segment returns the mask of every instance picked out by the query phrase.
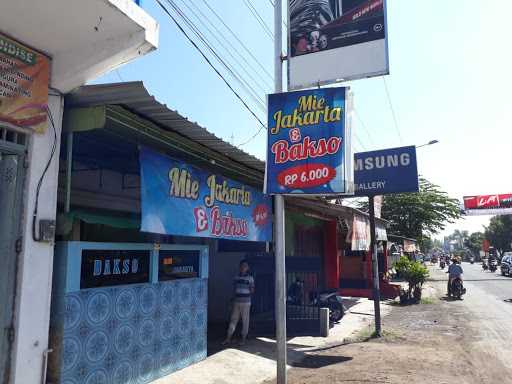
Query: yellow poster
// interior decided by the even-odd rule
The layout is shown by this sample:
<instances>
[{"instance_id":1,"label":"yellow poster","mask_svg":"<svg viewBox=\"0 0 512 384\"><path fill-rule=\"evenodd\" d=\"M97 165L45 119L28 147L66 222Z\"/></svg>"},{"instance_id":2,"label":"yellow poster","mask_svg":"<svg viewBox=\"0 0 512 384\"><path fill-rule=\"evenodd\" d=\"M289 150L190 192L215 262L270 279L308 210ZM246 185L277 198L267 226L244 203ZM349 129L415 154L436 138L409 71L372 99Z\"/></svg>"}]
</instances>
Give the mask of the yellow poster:
<instances>
[{"instance_id":1,"label":"yellow poster","mask_svg":"<svg viewBox=\"0 0 512 384\"><path fill-rule=\"evenodd\" d=\"M0 126L20 128L29 132L44 133L47 128L47 116L49 69L49 59L45 56L10 39L0 33Z\"/></svg>"}]
</instances>

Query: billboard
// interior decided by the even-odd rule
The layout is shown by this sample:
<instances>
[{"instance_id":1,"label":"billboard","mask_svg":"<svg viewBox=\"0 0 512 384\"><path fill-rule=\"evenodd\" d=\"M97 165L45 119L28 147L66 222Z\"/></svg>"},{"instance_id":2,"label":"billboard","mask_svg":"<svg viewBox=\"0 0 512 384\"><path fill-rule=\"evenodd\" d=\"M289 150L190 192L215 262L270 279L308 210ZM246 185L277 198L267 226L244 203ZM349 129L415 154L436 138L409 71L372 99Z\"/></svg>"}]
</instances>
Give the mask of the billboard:
<instances>
[{"instance_id":1,"label":"billboard","mask_svg":"<svg viewBox=\"0 0 512 384\"><path fill-rule=\"evenodd\" d=\"M374 151L358 153L354 154L354 184L356 196L366 196L410 192L418 192L419 188L416 155L416 146L408 146Z\"/></svg>"},{"instance_id":2,"label":"billboard","mask_svg":"<svg viewBox=\"0 0 512 384\"><path fill-rule=\"evenodd\" d=\"M288 42L289 62L289 89L303 88L336 82L342 80L351 80L387 74L389 73L387 41L386 6L385 0L289 0L289 29Z\"/></svg>"},{"instance_id":3,"label":"billboard","mask_svg":"<svg viewBox=\"0 0 512 384\"><path fill-rule=\"evenodd\" d=\"M351 109L350 93L348 87L338 87L273 94L268 96L268 135L266 181L266 192L270 194L309 194L322 195L351 193L353 189L352 157L350 129Z\"/></svg>"},{"instance_id":4,"label":"billboard","mask_svg":"<svg viewBox=\"0 0 512 384\"><path fill-rule=\"evenodd\" d=\"M272 241L272 212L271 199L258 190L180 161L175 160L146 148L141 148L139 155L141 174L141 231L162 234L253 241Z\"/></svg>"},{"instance_id":5,"label":"billboard","mask_svg":"<svg viewBox=\"0 0 512 384\"><path fill-rule=\"evenodd\" d=\"M49 69L49 59L45 56L12 40L0 33L0 125L31 132L44 133L47 127L47 116Z\"/></svg>"},{"instance_id":6,"label":"billboard","mask_svg":"<svg viewBox=\"0 0 512 384\"><path fill-rule=\"evenodd\" d=\"M501 215L512 214L512 193L507 194L484 195L470 196L464 196L464 209L466 215Z\"/></svg>"}]
</instances>

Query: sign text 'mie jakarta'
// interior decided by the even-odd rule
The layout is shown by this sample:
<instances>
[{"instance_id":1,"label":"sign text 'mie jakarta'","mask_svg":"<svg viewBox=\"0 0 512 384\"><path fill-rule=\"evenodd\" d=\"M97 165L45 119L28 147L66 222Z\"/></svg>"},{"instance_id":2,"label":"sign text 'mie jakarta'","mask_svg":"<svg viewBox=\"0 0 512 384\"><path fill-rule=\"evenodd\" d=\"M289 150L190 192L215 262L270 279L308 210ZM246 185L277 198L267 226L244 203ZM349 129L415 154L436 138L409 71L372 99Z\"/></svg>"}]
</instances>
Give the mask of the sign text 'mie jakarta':
<instances>
[{"instance_id":1,"label":"sign text 'mie jakarta'","mask_svg":"<svg viewBox=\"0 0 512 384\"><path fill-rule=\"evenodd\" d=\"M179 160L173 159L143 146L140 150L141 184L141 208L142 214L141 231L155 233L182 236L207 237L247 241L269 241L272 237L271 199L255 188L213 173L206 169L201 169Z\"/></svg>"},{"instance_id":2,"label":"sign text 'mie jakarta'","mask_svg":"<svg viewBox=\"0 0 512 384\"><path fill-rule=\"evenodd\" d=\"M347 171L351 165L350 143L347 123L347 100L348 88L339 87L274 94L268 96L268 131L266 190L270 194L312 194L321 195L346 193L352 180L352 173Z\"/></svg>"},{"instance_id":3,"label":"sign text 'mie jakarta'","mask_svg":"<svg viewBox=\"0 0 512 384\"><path fill-rule=\"evenodd\" d=\"M355 195L360 196L378 195L385 194L411 192L418 192L419 188L415 146L404 147L358 153L354 154L354 173Z\"/></svg>"}]
</instances>

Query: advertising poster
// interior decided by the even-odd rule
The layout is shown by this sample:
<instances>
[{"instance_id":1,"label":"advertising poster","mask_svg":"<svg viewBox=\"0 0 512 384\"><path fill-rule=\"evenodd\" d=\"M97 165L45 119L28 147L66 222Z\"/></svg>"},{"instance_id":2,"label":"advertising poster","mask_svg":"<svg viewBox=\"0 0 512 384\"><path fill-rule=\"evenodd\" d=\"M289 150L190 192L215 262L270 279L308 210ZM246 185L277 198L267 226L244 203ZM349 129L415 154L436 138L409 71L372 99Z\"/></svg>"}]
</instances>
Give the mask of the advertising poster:
<instances>
[{"instance_id":1,"label":"advertising poster","mask_svg":"<svg viewBox=\"0 0 512 384\"><path fill-rule=\"evenodd\" d=\"M416 146L408 146L402 147L358 153L354 154L354 184L356 196L365 196L411 192L419 192L419 187L416 154Z\"/></svg>"},{"instance_id":2,"label":"advertising poster","mask_svg":"<svg viewBox=\"0 0 512 384\"><path fill-rule=\"evenodd\" d=\"M512 214L512 192L507 194L482 195L472 196L464 196L464 209L466 215L501 215Z\"/></svg>"},{"instance_id":3,"label":"advertising poster","mask_svg":"<svg viewBox=\"0 0 512 384\"><path fill-rule=\"evenodd\" d=\"M0 33L0 124L8 127L22 129L28 132L45 133L47 126L47 113L49 73L50 68L49 59L45 56L10 39Z\"/></svg>"},{"instance_id":4,"label":"advertising poster","mask_svg":"<svg viewBox=\"0 0 512 384\"><path fill-rule=\"evenodd\" d=\"M141 171L141 231L162 234L253 241L272 241L272 214L271 199L256 189L176 160L142 147L139 154Z\"/></svg>"},{"instance_id":5,"label":"advertising poster","mask_svg":"<svg viewBox=\"0 0 512 384\"><path fill-rule=\"evenodd\" d=\"M389 73L387 52L385 0L289 0L289 27L290 77L290 88L293 89L332 82L342 79L349 80L385 74Z\"/></svg>"},{"instance_id":6,"label":"advertising poster","mask_svg":"<svg viewBox=\"0 0 512 384\"><path fill-rule=\"evenodd\" d=\"M348 87L339 87L274 94L268 96L268 130L266 190L270 194L309 194L322 195L351 193L353 188L352 175L352 155L350 143L349 115L347 99Z\"/></svg>"}]
</instances>

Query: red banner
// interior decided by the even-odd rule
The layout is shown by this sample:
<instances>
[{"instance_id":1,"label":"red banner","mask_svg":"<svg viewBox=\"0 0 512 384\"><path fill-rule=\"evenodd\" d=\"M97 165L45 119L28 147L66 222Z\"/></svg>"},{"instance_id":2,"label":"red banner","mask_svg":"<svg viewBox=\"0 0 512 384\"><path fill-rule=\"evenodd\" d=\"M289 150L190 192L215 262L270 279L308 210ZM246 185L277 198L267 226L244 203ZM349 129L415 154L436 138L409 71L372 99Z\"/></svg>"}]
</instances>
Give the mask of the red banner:
<instances>
[{"instance_id":1,"label":"red banner","mask_svg":"<svg viewBox=\"0 0 512 384\"><path fill-rule=\"evenodd\" d=\"M464 197L464 206L466 210L482 209L505 208L512 208L512 194L507 194L484 195L474 196L468 196Z\"/></svg>"},{"instance_id":2,"label":"red banner","mask_svg":"<svg viewBox=\"0 0 512 384\"><path fill-rule=\"evenodd\" d=\"M512 215L512 193L507 194L482 195L474 196L464 196L464 210L466 215Z\"/></svg>"}]
</instances>

